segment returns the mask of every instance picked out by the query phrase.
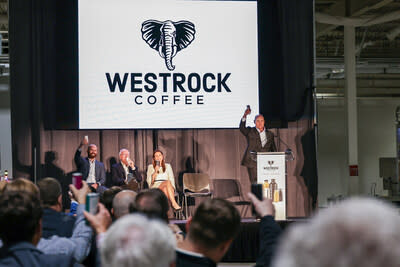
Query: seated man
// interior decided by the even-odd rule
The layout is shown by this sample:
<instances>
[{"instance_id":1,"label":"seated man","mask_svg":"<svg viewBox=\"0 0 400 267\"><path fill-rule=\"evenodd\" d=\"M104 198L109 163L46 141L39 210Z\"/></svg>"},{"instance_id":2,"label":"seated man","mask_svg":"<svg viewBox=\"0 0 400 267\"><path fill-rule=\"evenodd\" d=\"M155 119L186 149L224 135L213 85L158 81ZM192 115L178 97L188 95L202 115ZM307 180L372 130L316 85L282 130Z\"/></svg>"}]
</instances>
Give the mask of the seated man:
<instances>
[{"instance_id":1,"label":"seated man","mask_svg":"<svg viewBox=\"0 0 400 267\"><path fill-rule=\"evenodd\" d=\"M112 181L114 186L120 186L127 185L130 181L134 179L138 183L142 181L142 177L137 167L138 166L135 166L133 161L129 158L130 152L126 149L121 149L119 153L120 162L113 165L112 166L111 170L112 176Z\"/></svg>"},{"instance_id":2,"label":"seated man","mask_svg":"<svg viewBox=\"0 0 400 267\"><path fill-rule=\"evenodd\" d=\"M81 157L82 147L88 144L88 141L85 137L81 142L75 154L74 159L76 165L79 172L82 173L82 179L86 181L91 187L95 189L100 193L106 190L104 186L106 179L106 173L104 165L102 162L96 160L97 152L97 146L93 144L88 145L87 151L88 157Z\"/></svg>"},{"instance_id":3,"label":"seated man","mask_svg":"<svg viewBox=\"0 0 400 267\"><path fill-rule=\"evenodd\" d=\"M47 238L53 235L56 235L62 237L71 237L75 221L75 217L68 215L62 212L62 198L61 185L56 179L52 178L44 178L39 181L37 185L38 185L40 192L40 198L43 209L42 228L42 237Z\"/></svg>"},{"instance_id":4,"label":"seated man","mask_svg":"<svg viewBox=\"0 0 400 267\"><path fill-rule=\"evenodd\" d=\"M45 254L61 254L73 257L76 261L81 262L88 256L90 249L92 235L93 233L91 228L86 225L83 212L85 208L86 196L90 189L85 181L82 187L79 191L72 185L69 185L74 197L79 204L77 210L77 214L72 236L68 238L56 236L52 236L49 238L40 238L37 248ZM27 194L34 194L39 200L40 196L38 187L27 179L20 178L14 180L6 185L1 194L8 192L17 192ZM1 230L7 228L0 228Z\"/></svg>"},{"instance_id":5,"label":"seated man","mask_svg":"<svg viewBox=\"0 0 400 267\"><path fill-rule=\"evenodd\" d=\"M114 219L116 220L128 214L129 214L129 207L135 202L135 198L137 194L136 192L129 190L123 190L115 195L112 205L112 214Z\"/></svg>"},{"instance_id":6,"label":"seated man","mask_svg":"<svg viewBox=\"0 0 400 267\"><path fill-rule=\"evenodd\" d=\"M176 267L193 266L215 266L223 257L229 248L233 240L238 233L240 228L240 215L236 208L228 201L221 199L213 198L215 199L209 199L200 204L193 217L188 219L186 226L187 232L186 239L182 242L177 250L177 258Z\"/></svg>"},{"instance_id":7,"label":"seated man","mask_svg":"<svg viewBox=\"0 0 400 267\"><path fill-rule=\"evenodd\" d=\"M175 266L175 240L173 235L168 226L160 221L149 219L141 215L135 214L129 214L118 220L110 227L106 233L101 246L101 260L102 266L129 266L134 267Z\"/></svg>"},{"instance_id":8,"label":"seated man","mask_svg":"<svg viewBox=\"0 0 400 267\"><path fill-rule=\"evenodd\" d=\"M0 237L4 245L0 250L0 266L74 266L75 262L71 255L67 256L63 255L46 255L38 249L36 247L41 237L41 226L42 210L38 196L31 193L20 191L5 191L0 196Z\"/></svg>"},{"instance_id":9,"label":"seated man","mask_svg":"<svg viewBox=\"0 0 400 267\"><path fill-rule=\"evenodd\" d=\"M104 191L100 196L100 202L106 207L110 214L112 213L112 205L115 195L122 191L121 187L115 186L114 186Z\"/></svg>"},{"instance_id":10,"label":"seated man","mask_svg":"<svg viewBox=\"0 0 400 267\"><path fill-rule=\"evenodd\" d=\"M129 208L130 213L134 213L139 212L145 215L149 218L159 219L167 223L168 223L168 215L169 205L168 200L165 194L160 190L156 188L151 189L142 190L136 197L134 202Z\"/></svg>"}]
</instances>

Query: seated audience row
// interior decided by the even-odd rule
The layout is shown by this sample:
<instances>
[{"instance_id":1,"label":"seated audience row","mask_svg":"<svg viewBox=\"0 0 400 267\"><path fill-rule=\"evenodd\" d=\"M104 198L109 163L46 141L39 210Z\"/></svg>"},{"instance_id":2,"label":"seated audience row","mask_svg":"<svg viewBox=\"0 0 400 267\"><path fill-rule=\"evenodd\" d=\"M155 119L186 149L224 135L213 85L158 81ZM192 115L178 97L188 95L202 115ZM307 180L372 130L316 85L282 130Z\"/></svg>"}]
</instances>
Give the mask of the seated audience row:
<instances>
[{"instance_id":1,"label":"seated audience row","mask_svg":"<svg viewBox=\"0 0 400 267\"><path fill-rule=\"evenodd\" d=\"M106 190L101 198L108 206L112 203L111 208L99 203L97 214L90 214L83 210L87 193L91 190L85 181L80 191L71 185L72 194L79 204L71 233L70 222L66 214L61 214L59 184L50 177L39 181L40 192L36 185L25 179L17 179L5 185L0 194L0 236L2 243L0 250L0 266L79 266L89 253L93 231L97 234L94 249L99 248L97 259L93 265L100 266L215 266L223 257L240 230L240 214L231 202L220 199L208 199L199 205L192 218L188 218L185 235L177 225L168 225L168 199L162 191L156 188L141 191L138 195L132 191L115 188ZM274 219L274 207L270 199L259 200L249 192L249 197L260 219L260 248L256 266L289 266L400 266L400 216L397 209L386 203L372 199L351 199L322 211L307 222L293 223L283 236L280 228ZM47 237L42 236L42 224L45 230ZM63 219L69 222L63 227ZM85 216L90 226L85 224ZM60 226L54 225L59 220ZM45 192L50 188L53 192Z\"/></svg>"}]
</instances>

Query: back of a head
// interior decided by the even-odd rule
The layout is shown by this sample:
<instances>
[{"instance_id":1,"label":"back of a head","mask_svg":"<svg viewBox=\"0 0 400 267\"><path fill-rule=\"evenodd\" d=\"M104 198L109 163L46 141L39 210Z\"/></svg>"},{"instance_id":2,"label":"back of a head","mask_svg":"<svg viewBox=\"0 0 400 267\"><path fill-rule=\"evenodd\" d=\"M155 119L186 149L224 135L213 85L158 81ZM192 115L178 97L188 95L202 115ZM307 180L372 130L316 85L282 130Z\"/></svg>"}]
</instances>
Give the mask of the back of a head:
<instances>
[{"instance_id":1,"label":"back of a head","mask_svg":"<svg viewBox=\"0 0 400 267\"><path fill-rule=\"evenodd\" d=\"M189 227L188 238L192 241L205 248L212 249L227 241L235 238L240 228L240 217L239 213L233 204L223 199L213 198L214 199L209 199L200 204L196 210Z\"/></svg>"},{"instance_id":2,"label":"back of a head","mask_svg":"<svg viewBox=\"0 0 400 267\"><path fill-rule=\"evenodd\" d=\"M137 193L133 191L129 190L123 190L115 195L113 202L114 217L117 219L125 215L129 214L129 208L132 203L134 203Z\"/></svg>"},{"instance_id":3,"label":"back of a head","mask_svg":"<svg viewBox=\"0 0 400 267\"><path fill-rule=\"evenodd\" d=\"M121 187L115 186L114 186L104 191L100 198L101 203L104 204L104 205L110 213L112 208L113 200L116 194L122 191Z\"/></svg>"},{"instance_id":4,"label":"back of a head","mask_svg":"<svg viewBox=\"0 0 400 267\"><path fill-rule=\"evenodd\" d=\"M168 200L164 193L161 190L153 188L155 189L150 189L141 191L136 197L135 202L130 208L131 213L139 212L145 214L149 218L155 218L160 219L168 223L168 213L169 207Z\"/></svg>"},{"instance_id":5,"label":"back of a head","mask_svg":"<svg viewBox=\"0 0 400 267\"><path fill-rule=\"evenodd\" d=\"M13 180L4 187L3 192L14 191L21 192L25 192L33 194L40 198L40 195L38 187L33 183L29 180L24 178L18 178L14 180Z\"/></svg>"},{"instance_id":6,"label":"back of a head","mask_svg":"<svg viewBox=\"0 0 400 267\"><path fill-rule=\"evenodd\" d=\"M387 203L373 199L354 198L343 202L333 207L323 210L307 223L293 225L283 237L274 260L273 266L298 267L322 267L339 266L344 267L361 266L365 267L380 266L400 266L400 216L396 208Z\"/></svg>"},{"instance_id":7,"label":"back of a head","mask_svg":"<svg viewBox=\"0 0 400 267\"><path fill-rule=\"evenodd\" d=\"M136 267L168 267L175 259L175 238L166 224L158 220L150 219L138 214L130 214L116 221L108 230L101 247L101 252L102 266Z\"/></svg>"},{"instance_id":8,"label":"back of a head","mask_svg":"<svg viewBox=\"0 0 400 267\"><path fill-rule=\"evenodd\" d=\"M38 185L40 192L40 197L42 205L42 206L47 208L51 206L55 205L58 203L58 199L59 197L62 193L60 184L56 179L48 177L40 180L37 185Z\"/></svg>"},{"instance_id":9,"label":"back of a head","mask_svg":"<svg viewBox=\"0 0 400 267\"><path fill-rule=\"evenodd\" d=\"M11 190L9 191L4 191L0 196L0 237L5 244L9 244L22 241L31 242L36 230L39 225L39 222L42 217L42 210L38 196L34 194L24 191Z\"/></svg>"}]
</instances>

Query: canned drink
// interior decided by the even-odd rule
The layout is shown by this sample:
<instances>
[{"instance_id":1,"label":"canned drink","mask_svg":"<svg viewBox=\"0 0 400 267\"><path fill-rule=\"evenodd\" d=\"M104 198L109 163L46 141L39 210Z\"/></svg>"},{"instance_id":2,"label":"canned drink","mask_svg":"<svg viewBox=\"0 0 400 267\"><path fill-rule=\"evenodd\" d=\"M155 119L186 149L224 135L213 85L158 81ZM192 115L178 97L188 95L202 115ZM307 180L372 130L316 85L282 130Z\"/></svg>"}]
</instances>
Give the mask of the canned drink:
<instances>
[{"instance_id":1,"label":"canned drink","mask_svg":"<svg viewBox=\"0 0 400 267\"><path fill-rule=\"evenodd\" d=\"M72 182L74 186L78 189L82 188L82 173L73 173L72 176Z\"/></svg>"},{"instance_id":2,"label":"canned drink","mask_svg":"<svg viewBox=\"0 0 400 267\"><path fill-rule=\"evenodd\" d=\"M95 214L97 213L97 207L99 200L99 194L97 193L88 193L86 197L86 211L94 215Z\"/></svg>"}]
</instances>

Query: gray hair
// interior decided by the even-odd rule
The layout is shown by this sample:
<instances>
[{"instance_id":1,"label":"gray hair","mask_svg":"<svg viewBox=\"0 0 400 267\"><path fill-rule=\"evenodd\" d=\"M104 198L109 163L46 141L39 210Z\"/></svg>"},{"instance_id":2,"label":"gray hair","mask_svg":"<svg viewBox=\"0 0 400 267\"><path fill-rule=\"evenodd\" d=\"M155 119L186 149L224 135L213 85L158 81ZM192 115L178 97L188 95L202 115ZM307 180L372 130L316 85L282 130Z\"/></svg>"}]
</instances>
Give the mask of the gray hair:
<instances>
[{"instance_id":1,"label":"gray hair","mask_svg":"<svg viewBox=\"0 0 400 267\"><path fill-rule=\"evenodd\" d=\"M113 200L112 205L114 213L114 217L117 219L129 213L129 206L135 202L135 200L137 193L131 190L124 190L116 194Z\"/></svg>"},{"instance_id":2,"label":"gray hair","mask_svg":"<svg viewBox=\"0 0 400 267\"><path fill-rule=\"evenodd\" d=\"M138 214L129 214L118 220L111 226L107 232L100 248L101 254L102 266L137 267L166 267L175 261L175 253L176 242L172 232L165 223L158 220L150 219Z\"/></svg>"},{"instance_id":3,"label":"gray hair","mask_svg":"<svg viewBox=\"0 0 400 267\"><path fill-rule=\"evenodd\" d=\"M360 198L354 198L322 211L308 223L293 225L283 237L272 266L287 267L328 267L332 266L341 267L361 266L365 267L380 266L400 266L400 216L398 210L388 203L374 199Z\"/></svg>"},{"instance_id":4,"label":"gray hair","mask_svg":"<svg viewBox=\"0 0 400 267\"><path fill-rule=\"evenodd\" d=\"M122 152L127 151L128 153L129 154L130 154L129 150L125 148L122 148L121 150L120 148L119 155L120 156Z\"/></svg>"}]
</instances>

